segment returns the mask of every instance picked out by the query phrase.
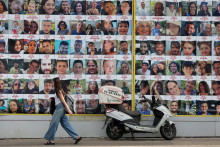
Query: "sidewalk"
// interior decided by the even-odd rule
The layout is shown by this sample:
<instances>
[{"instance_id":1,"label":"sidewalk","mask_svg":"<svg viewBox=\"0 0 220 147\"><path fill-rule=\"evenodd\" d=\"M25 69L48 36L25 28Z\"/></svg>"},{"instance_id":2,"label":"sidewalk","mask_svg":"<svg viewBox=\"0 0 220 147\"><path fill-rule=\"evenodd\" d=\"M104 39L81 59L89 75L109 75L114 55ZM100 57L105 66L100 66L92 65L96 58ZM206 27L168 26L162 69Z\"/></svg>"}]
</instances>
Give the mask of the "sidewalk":
<instances>
[{"instance_id":1,"label":"sidewalk","mask_svg":"<svg viewBox=\"0 0 220 147\"><path fill-rule=\"evenodd\" d=\"M115 141L108 138L83 138L80 142L79 144L75 145L73 144L73 140L70 138L56 138L56 147L70 147L74 146L89 147L95 146L104 147L128 147L126 146L132 147L136 146L140 147L144 146L163 147L183 147L181 146L190 147L220 147L220 138L175 138L174 140L170 141L165 140L162 138L135 138L134 142L131 138L123 138ZM36 146L39 147L43 147L44 145L42 144L46 141L43 139L1 139L0 142L0 147L16 147L20 146L25 147L32 147Z\"/></svg>"}]
</instances>

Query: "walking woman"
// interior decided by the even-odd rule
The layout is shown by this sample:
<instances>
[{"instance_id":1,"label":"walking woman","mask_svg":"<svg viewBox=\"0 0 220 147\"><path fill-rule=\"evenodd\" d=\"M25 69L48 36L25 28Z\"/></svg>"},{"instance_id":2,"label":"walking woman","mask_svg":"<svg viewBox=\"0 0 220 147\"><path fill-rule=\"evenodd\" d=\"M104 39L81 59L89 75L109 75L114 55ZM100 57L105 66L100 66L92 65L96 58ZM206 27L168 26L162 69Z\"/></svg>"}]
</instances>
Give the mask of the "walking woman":
<instances>
[{"instance_id":1,"label":"walking woman","mask_svg":"<svg viewBox=\"0 0 220 147\"><path fill-rule=\"evenodd\" d=\"M44 138L48 141L43 144L46 145L55 145L55 141L54 143L55 138L55 134L57 130L59 123L61 123L61 125L70 136L75 140L76 140L74 144L76 144L83 138L79 136L72 127L68 120L67 116L65 115L64 106L67 109L69 114L72 115L73 113L69 108L64 98L64 94L65 94L63 89L62 86L61 82L59 78L55 78L53 79L55 90L55 97L54 95L55 100L56 108L53 114L52 120L51 120L49 128L47 132L44 137Z\"/></svg>"}]
</instances>

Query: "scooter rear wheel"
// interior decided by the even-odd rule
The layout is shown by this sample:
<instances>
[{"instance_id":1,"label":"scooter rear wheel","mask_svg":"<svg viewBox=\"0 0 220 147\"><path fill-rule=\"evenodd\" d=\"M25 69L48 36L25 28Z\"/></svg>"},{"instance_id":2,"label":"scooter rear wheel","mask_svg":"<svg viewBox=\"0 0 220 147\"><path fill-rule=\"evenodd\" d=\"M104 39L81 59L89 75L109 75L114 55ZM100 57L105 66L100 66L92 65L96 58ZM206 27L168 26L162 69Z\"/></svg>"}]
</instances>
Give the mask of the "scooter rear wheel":
<instances>
[{"instance_id":1,"label":"scooter rear wheel","mask_svg":"<svg viewBox=\"0 0 220 147\"><path fill-rule=\"evenodd\" d=\"M111 122L107 127L106 130L106 132L109 138L113 139L111 140L116 140L122 137L123 136L123 132L122 128L118 125Z\"/></svg>"},{"instance_id":2,"label":"scooter rear wheel","mask_svg":"<svg viewBox=\"0 0 220 147\"><path fill-rule=\"evenodd\" d=\"M171 140L175 138L176 134L176 128L174 124L172 124L166 123L165 125L160 128L160 132L162 137L167 140Z\"/></svg>"}]
</instances>

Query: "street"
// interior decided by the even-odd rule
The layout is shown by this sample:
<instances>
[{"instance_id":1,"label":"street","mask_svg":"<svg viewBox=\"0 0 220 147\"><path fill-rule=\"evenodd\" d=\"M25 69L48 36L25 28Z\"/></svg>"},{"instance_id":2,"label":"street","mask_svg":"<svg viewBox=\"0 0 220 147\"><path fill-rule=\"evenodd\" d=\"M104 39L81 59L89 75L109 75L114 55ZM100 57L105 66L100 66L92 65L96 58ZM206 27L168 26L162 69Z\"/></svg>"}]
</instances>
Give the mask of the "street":
<instances>
[{"instance_id":1,"label":"street","mask_svg":"<svg viewBox=\"0 0 220 147\"><path fill-rule=\"evenodd\" d=\"M180 147L184 146L191 147L220 147L220 138L176 138L173 140L169 141L165 140L162 138L135 138L134 142L131 138L123 138L115 141L108 138L84 138L78 143L80 144L75 145L73 140L70 138L56 138L55 140L56 144L55 147L59 147L66 146L64 147L73 146L80 146L84 147L89 146L87 147L96 146L115 147L136 146L140 147L143 146L164 147L172 147L170 146ZM43 139L1 139L0 142L0 146L3 147L15 147L19 146L26 147L33 147L35 146L40 147L45 146L42 144L46 141Z\"/></svg>"}]
</instances>

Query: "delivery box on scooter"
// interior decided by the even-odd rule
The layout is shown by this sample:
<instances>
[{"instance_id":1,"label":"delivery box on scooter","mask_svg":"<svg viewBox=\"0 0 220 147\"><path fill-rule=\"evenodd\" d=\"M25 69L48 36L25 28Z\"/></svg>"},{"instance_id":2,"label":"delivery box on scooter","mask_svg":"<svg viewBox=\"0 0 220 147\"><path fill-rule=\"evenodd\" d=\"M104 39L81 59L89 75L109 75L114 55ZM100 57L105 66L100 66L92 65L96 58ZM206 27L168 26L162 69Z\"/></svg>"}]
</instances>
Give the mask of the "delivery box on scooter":
<instances>
[{"instance_id":1,"label":"delivery box on scooter","mask_svg":"<svg viewBox=\"0 0 220 147\"><path fill-rule=\"evenodd\" d=\"M99 98L99 103L102 104L121 104L123 102L124 94L123 90L120 88L113 86L102 86L99 90L98 94Z\"/></svg>"}]
</instances>

